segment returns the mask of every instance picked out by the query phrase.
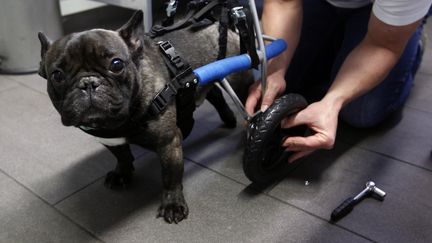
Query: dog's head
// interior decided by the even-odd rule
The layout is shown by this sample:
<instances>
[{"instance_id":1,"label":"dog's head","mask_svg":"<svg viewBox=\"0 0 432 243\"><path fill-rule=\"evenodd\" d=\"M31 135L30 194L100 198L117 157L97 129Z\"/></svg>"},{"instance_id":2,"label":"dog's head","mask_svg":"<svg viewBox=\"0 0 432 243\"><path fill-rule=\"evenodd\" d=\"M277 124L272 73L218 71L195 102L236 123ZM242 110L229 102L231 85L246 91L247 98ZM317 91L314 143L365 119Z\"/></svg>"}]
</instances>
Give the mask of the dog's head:
<instances>
[{"instance_id":1,"label":"dog's head","mask_svg":"<svg viewBox=\"0 0 432 243\"><path fill-rule=\"evenodd\" d=\"M47 80L47 90L54 106L60 114L64 125L69 126L82 126L94 128L114 129L122 125L128 120L135 97L140 88L139 73L137 69L138 61L141 56L144 42L143 15L142 11L137 11L131 19L122 27L116 31L97 29L71 34L52 42L42 33L38 34L41 44L41 58L39 75Z\"/></svg>"}]
</instances>

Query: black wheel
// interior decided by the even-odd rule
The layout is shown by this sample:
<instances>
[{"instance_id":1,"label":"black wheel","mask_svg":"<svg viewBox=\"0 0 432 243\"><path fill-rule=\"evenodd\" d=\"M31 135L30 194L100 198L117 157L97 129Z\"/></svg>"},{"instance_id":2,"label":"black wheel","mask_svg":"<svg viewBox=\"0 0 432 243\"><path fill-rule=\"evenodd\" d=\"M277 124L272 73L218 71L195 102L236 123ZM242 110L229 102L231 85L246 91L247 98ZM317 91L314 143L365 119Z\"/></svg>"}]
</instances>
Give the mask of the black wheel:
<instances>
[{"instance_id":1,"label":"black wheel","mask_svg":"<svg viewBox=\"0 0 432 243\"><path fill-rule=\"evenodd\" d=\"M274 181L283 177L291 166L287 161L289 154L281 147L282 139L288 136L294 136L304 135L306 129L304 126L290 129L280 129L280 123L283 118L299 111L307 106L307 102L301 95L295 94L288 94L279 98L264 112L254 117L250 122L248 127L246 144L243 162L243 168L246 175L252 182L261 183L268 183Z\"/></svg>"}]
</instances>

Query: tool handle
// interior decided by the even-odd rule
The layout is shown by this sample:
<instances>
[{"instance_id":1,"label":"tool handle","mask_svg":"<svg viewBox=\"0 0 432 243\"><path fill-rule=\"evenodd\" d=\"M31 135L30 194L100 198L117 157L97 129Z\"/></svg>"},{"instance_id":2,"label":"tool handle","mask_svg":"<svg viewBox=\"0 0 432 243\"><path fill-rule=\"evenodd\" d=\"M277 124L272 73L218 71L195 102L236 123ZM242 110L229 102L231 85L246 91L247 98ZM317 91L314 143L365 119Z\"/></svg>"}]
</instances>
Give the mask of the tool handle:
<instances>
[{"instance_id":1,"label":"tool handle","mask_svg":"<svg viewBox=\"0 0 432 243\"><path fill-rule=\"evenodd\" d=\"M335 209L333 211L331 215L331 219L332 221L336 221L340 219L345 216L352 211L356 203L356 199L355 201L353 197L351 197L347 199L342 203Z\"/></svg>"}]
</instances>

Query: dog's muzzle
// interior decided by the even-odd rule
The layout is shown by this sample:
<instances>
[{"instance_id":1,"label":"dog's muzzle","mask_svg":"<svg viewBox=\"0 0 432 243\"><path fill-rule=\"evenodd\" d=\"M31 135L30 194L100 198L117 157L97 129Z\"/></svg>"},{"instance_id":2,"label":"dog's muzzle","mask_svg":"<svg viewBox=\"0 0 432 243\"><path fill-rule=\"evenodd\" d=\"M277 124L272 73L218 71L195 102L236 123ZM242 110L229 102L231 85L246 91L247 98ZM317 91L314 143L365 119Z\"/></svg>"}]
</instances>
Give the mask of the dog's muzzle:
<instances>
[{"instance_id":1,"label":"dog's muzzle","mask_svg":"<svg viewBox=\"0 0 432 243\"><path fill-rule=\"evenodd\" d=\"M98 90L97 89L101 84L101 83L100 79L94 76L88 76L80 79L80 80L77 87L80 89L91 92L94 91Z\"/></svg>"}]
</instances>

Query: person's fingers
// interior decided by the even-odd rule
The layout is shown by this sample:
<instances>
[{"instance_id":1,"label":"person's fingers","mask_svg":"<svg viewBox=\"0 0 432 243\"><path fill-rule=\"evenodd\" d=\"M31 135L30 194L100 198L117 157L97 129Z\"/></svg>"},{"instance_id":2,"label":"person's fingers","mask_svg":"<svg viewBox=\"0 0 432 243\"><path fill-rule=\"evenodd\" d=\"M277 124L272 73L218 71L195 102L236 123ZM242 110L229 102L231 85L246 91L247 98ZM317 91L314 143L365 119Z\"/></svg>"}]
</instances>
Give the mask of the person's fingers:
<instances>
[{"instance_id":1,"label":"person's fingers","mask_svg":"<svg viewBox=\"0 0 432 243\"><path fill-rule=\"evenodd\" d=\"M257 97L254 95L249 95L249 97L247 98L245 107L246 111L249 115L253 115L254 113L255 108L258 103L259 97Z\"/></svg>"},{"instance_id":2,"label":"person's fingers","mask_svg":"<svg viewBox=\"0 0 432 243\"><path fill-rule=\"evenodd\" d=\"M298 159L299 159L308 155L312 153L315 150L304 150L302 151L296 152L291 155L288 159L288 163L292 163Z\"/></svg>"},{"instance_id":3,"label":"person's fingers","mask_svg":"<svg viewBox=\"0 0 432 243\"><path fill-rule=\"evenodd\" d=\"M261 98L261 85L257 83L256 83L252 85L249 90L249 94L246 101L245 106L246 111L249 115L253 115L255 113L255 109Z\"/></svg>"},{"instance_id":4,"label":"person's fingers","mask_svg":"<svg viewBox=\"0 0 432 243\"><path fill-rule=\"evenodd\" d=\"M267 88L262 101L260 110L263 112L274 102L275 98L279 95L279 91L275 86L269 85Z\"/></svg>"},{"instance_id":5,"label":"person's fingers","mask_svg":"<svg viewBox=\"0 0 432 243\"><path fill-rule=\"evenodd\" d=\"M286 129L300 125L304 125L308 122L305 119L303 114L301 110L299 113L291 114L293 115L288 116L281 120L281 128Z\"/></svg>"},{"instance_id":6,"label":"person's fingers","mask_svg":"<svg viewBox=\"0 0 432 243\"><path fill-rule=\"evenodd\" d=\"M257 96L253 94L250 94L247 99L245 105L246 112L250 115L253 115L256 107L260 99L260 96Z\"/></svg>"}]
</instances>

